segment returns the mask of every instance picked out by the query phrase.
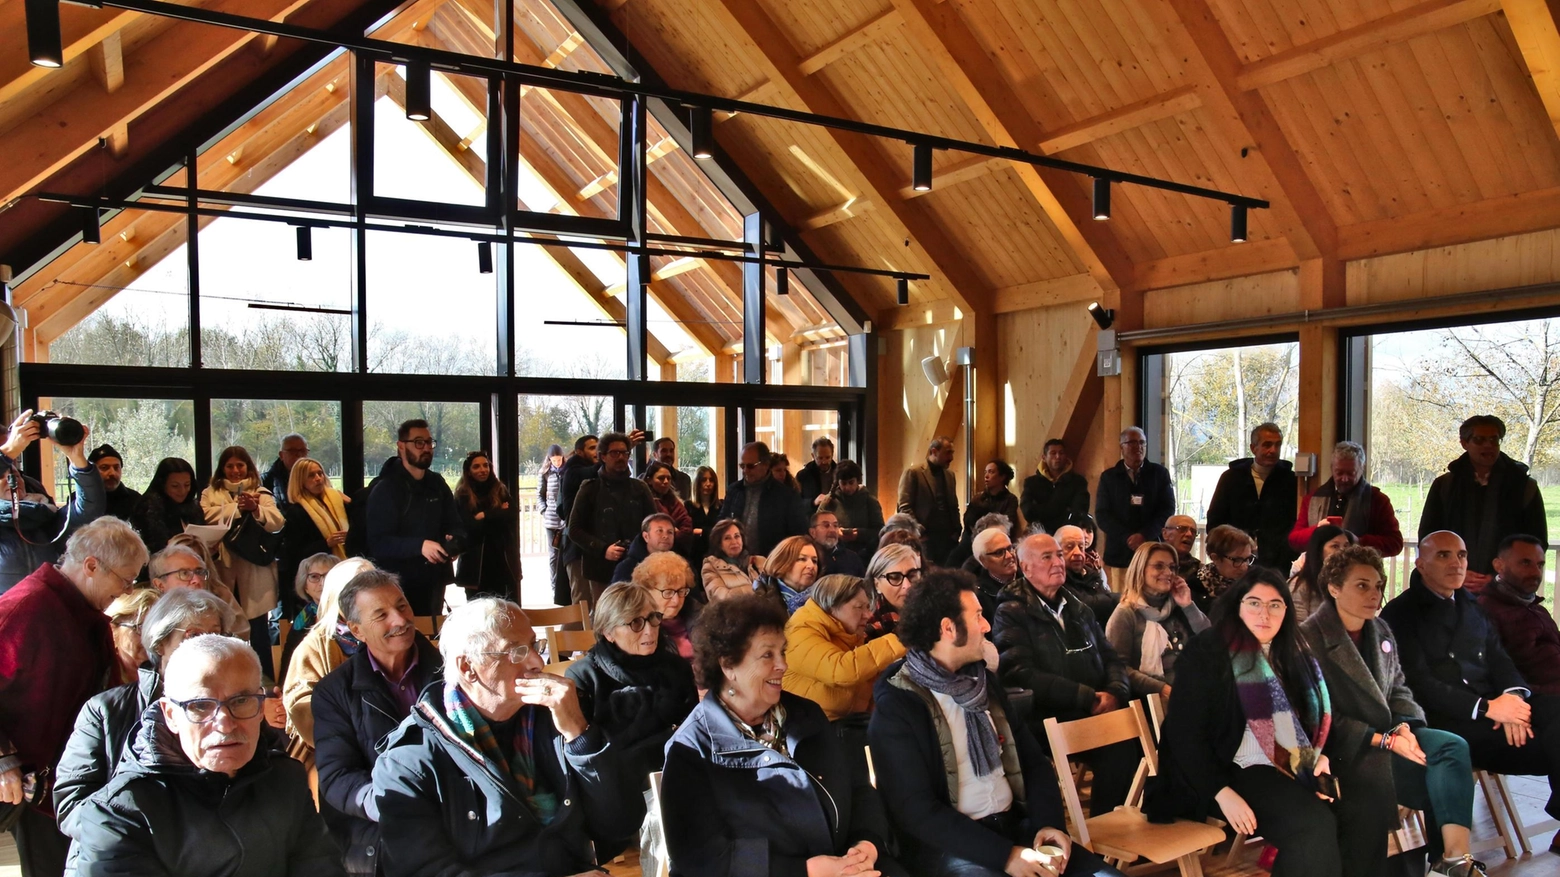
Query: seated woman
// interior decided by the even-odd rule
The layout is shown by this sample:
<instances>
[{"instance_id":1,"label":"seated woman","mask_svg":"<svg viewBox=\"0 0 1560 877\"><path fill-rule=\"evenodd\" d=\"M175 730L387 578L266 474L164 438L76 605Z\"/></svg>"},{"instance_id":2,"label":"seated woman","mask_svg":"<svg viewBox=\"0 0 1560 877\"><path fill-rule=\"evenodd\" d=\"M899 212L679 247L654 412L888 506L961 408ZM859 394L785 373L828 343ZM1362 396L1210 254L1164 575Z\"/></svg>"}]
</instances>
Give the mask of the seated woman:
<instances>
[{"instance_id":1,"label":"seated woman","mask_svg":"<svg viewBox=\"0 0 1560 877\"><path fill-rule=\"evenodd\" d=\"M209 634L233 634L237 616L225 602L207 591L176 587L157 599L141 621L139 638L149 661L139 669L137 681L109 689L88 700L79 713L59 763L54 791L54 805L62 832L74 838L78 833L71 817L80 804L108 783L145 711L162 696L161 666L187 639Z\"/></svg>"},{"instance_id":2,"label":"seated woman","mask_svg":"<svg viewBox=\"0 0 1560 877\"><path fill-rule=\"evenodd\" d=\"M868 643L865 630L873 614L873 591L864 579L839 574L822 577L813 587L809 598L786 624L787 668L783 681L784 690L818 703L830 721L848 720L863 730L871 706L873 686L880 673L906 653L898 637L891 633Z\"/></svg>"},{"instance_id":3,"label":"seated woman","mask_svg":"<svg viewBox=\"0 0 1560 877\"><path fill-rule=\"evenodd\" d=\"M752 593L754 580L763 572L764 559L747 553L742 524L732 517L715 522L709 533L709 554L704 558L702 566L702 579L708 600L712 603L735 595Z\"/></svg>"},{"instance_id":4,"label":"seated woman","mask_svg":"<svg viewBox=\"0 0 1560 877\"><path fill-rule=\"evenodd\" d=\"M754 592L783 604L788 615L795 612L806 600L819 570L819 551L808 536L791 536L781 541L769 554L764 565L764 572L754 583Z\"/></svg>"},{"instance_id":5,"label":"seated woman","mask_svg":"<svg viewBox=\"0 0 1560 877\"><path fill-rule=\"evenodd\" d=\"M1177 553L1171 545L1160 542L1145 542L1138 547L1125 576L1120 601L1109 618L1105 631L1107 639L1126 663L1129 684L1134 696L1160 693L1167 698L1171 695L1177 657L1194 635L1208 629L1210 622L1193 600L1189 586L1176 572Z\"/></svg>"},{"instance_id":6,"label":"seated woman","mask_svg":"<svg viewBox=\"0 0 1560 877\"><path fill-rule=\"evenodd\" d=\"M313 691L318 682L363 646L352 634L339 610L338 596L348 582L361 571L373 568L373 564L364 558L351 558L336 564L327 574L322 584L317 622L299 644L291 658L282 692L282 703L285 709L289 754L312 769L314 764L314 728L312 708Z\"/></svg>"},{"instance_id":7,"label":"seated woman","mask_svg":"<svg viewBox=\"0 0 1560 877\"><path fill-rule=\"evenodd\" d=\"M1371 547L1347 545L1335 551L1319 572L1323 605L1300 627L1328 682L1334 717L1332 733L1344 751L1391 751L1391 778L1398 804L1424 811L1431 827L1426 840L1433 873L1463 877L1484 877L1484 865L1471 857L1469 843L1474 791L1468 743L1455 734L1427 727L1424 713L1407 685L1394 637L1388 625L1377 617L1384 598L1384 569L1381 554Z\"/></svg>"},{"instance_id":8,"label":"seated woman","mask_svg":"<svg viewBox=\"0 0 1560 877\"><path fill-rule=\"evenodd\" d=\"M187 532L170 537L164 549L152 555L147 568L149 578L153 586L162 592L177 587L188 587L202 589L214 594L231 608L236 618L242 617L244 610L230 587L218 577L208 546L197 536ZM250 634L249 625L240 625L233 635L248 641Z\"/></svg>"},{"instance_id":9,"label":"seated woman","mask_svg":"<svg viewBox=\"0 0 1560 877\"><path fill-rule=\"evenodd\" d=\"M155 588L140 587L118 597L103 611L110 619L115 652L118 660L116 674L112 680L116 686L138 682L141 667L148 659L141 637L143 622L148 611L161 595Z\"/></svg>"},{"instance_id":10,"label":"seated woman","mask_svg":"<svg viewBox=\"0 0 1560 877\"><path fill-rule=\"evenodd\" d=\"M692 592L693 574L686 560L672 551L652 553L634 569L632 583L648 590L656 603L655 611L661 614L660 636L667 641L672 650L686 661L692 661L693 649L690 633L693 623L688 598Z\"/></svg>"},{"instance_id":11,"label":"seated woman","mask_svg":"<svg viewBox=\"0 0 1560 877\"><path fill-rule=\"evenodd\" d=\"M302 559L298 564L294 578L294 591L301 607L294 619L282 645L281 662L278 668L278 684L285 686L286 673L293 654L306 635L316 625L319 615L319 605L325 577L340 561L333 553L320 552Z\"/></svg>"},{"instance_id":12,"label":"seated woman","mask_svg":"<svg viewBox=\"0 0 1560 877\"><path fill-rule=\"evenodd\" d=\"M600 729L617 749L625 777L641 792L649 788L649 774L663 769L665 744L699 701L691 667L660 634L662 619L656 596L646 587L620 582L609 587L598 602L592 618L597 638L595 645L567 669L567 677L575 682L581 710L589 722ZM646 810L640 801L629 800L626 805L642 819Z\"/></svg>"},{"instance_id":13,"label":"seated woman","mask_svg":"<svg viewBox=\"0 0 1560 877\"><path fill-rule=\"evenodd\" d=\"M1357 537L1353 533L1331 524L1324 524L1314 528L1299 570L1290 578L1289 585L1296 608L1298 618L1302 624L1326 601L1325 588L1320 582L1320 574L1327 561L1344 547L1358 543Z\"/></svg>"},{"instance_id":14,"label":"seated woman","mask_svg":"<svg viewBox=\"0 0 1560 877\"><path fill-rule=\"evenodd\" d=\"M1189 581L1194 601L1205 614L1211 614L1212 607L1218 598L1251 570L1256 551L1255 541L1245 532L1231 525L1220 525L1208 531L1204 544L1209 560L1198 572L1194 581Z\"/></svg>"},{"instance_id":15,"label":"seated woman","mask_svg":"<svg viewBox=\"0 0 1560 877\"><path fill-rule=\"evenodd\" d=\"M873 556L867 568L865 579L877 594L876 608L868 623L867 638L871 640L893 633L898 620L898 615L910 590L923 574L923 559L916 549L908 545L890 544L879 549Z\"/></svg>"},{"instance_id":16,"label":"seated woman","mask_svg":"<svg viewBox=\"0 0 1560 877\"><path fill-rule=\"evenodd\" d=\"M592 843L606 844L629 835L637 825L625 788L618 749L582 712L573 680L545 673L530 621L518 605L498 598L480 597L450 612L440 632L439 649L444 662L444 677L426 686L407 720L389 736L372 772L381 833L381 867L386 877L422 877L433 874L538 875L565 877L596 869Z\"/></svg>"},{"instance_id":17,"label":"seated woman","mask_svg":"<svg viewBox=\"0 0 1560 877\"><path fill-rule=\"evenodd\" d=\"M1150 820L1164 822L1177 817L1198 821L1218 815L1239 834L1263 837L1279 850L1271 870L1274 877L1328 874L1369 877L1380 873L1388 830L1398 821L1388 773L1354 769L1336 781L1332 757L1346 758L1333 734L1329 689L1299 630L1282 573L1256 567L1220 597L1213 614L1213 627L1193 639L1177 660L1177 679L1162 731L1159 776L1150 779L1143 810Z\"/></svg>"},{"instance_id":18,"label":"seated woman","mask_svg":"<svg viewBox=\"0 0 1560 877\"><path fill-rule=\"evenodd\" d=\"M777 877L781 875L904 874L902 867L884 855L889 830L882 802L866 779L853 780L849 753L817 704L781 689L786 668L785 610L772 600L746 595L710 605L696 633L696 673L708 693L669 742L662 782L662 811L667 851L674 873L688 877Z\"/></svg>"}]
</instances>

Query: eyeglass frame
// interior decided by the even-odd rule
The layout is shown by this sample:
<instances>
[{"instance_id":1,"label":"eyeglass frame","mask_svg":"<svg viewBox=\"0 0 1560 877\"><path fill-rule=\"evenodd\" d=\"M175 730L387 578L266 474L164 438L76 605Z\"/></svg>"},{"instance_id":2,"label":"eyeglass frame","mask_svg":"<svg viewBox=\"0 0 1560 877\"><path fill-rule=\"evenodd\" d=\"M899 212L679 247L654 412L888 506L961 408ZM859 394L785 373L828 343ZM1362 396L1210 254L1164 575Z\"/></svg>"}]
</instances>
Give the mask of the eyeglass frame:
<instances>
[{"instance_id":1,"label":"eyeglass frame","mask_svg":"<svg viewBox=\"0 0 1560 877\"><path fill-rule=\"evenodd\" d=\"M489 652L476 652L477 656L488 658L502 658L512 665L520 665L528 655L535 651L535 644L522 644L503 651Z\"/></svg>"},{"instance_id":2,"label":"eyeglass frame","mask_svg":"<svg viewBox=\"0 0 1560 877\"><path fill-rule=\"evenodd\" d=\"M643 616L639 616L622 622L618 626L626 626L634 633L641 633L647 624L658 629L664 620L664 613L653 611Z\"/></svg>"},{"instance_id":3,"label":"eyeglass frame","mask_svg":"<svg viewBox=\"0 0 1560 877\"><path fill-rule=\"evenodd\" d=\"M994 559L1009 555L1016 555L1016 546L1010 544L1003 548L986 552L981 556Z\"/></svg>"},{"instance_id":4,"label":"eyeglass frame","mask_svg":"<svg viewBox=\"0 0 1560 877\"><path fill-rule=\"evenodd\" d=\"M182 701L166 696L163 699L179 707L186 719L193 724L203 725L214 721L221 710L225 710L234 721L248 721L261 715L264 709L264 702L273 696L265 693L244 693L222 700L211 698L194 698ZM252 698L256 704L255 711L252 715L240 717L233 707L233 702L247 700ZM198 718L190 712L190 706L202 703L212 704L212 712L206 718Z\"/></svg>"},{"instance_id":5,"label":"eyeglass frame","mask_svg":"<svg viewBox=\"0 0 1560 877\"><path fill-rule=\"evenodd\" d=\"M1257 555L1253 554L1242 557L1233 557L1228 555L1215 552L1210 552L1215 556L1235 565L1248 567L1255 563Z\"/></svg>"},{"instance_id":6,"label":"eyeglass frame","mask_svg":"<svg viewBox=\"0 0 1560 877\"><path fill-rule=\"evenodd\" d=\"M1261 601L1259 598L1249 597L1239 599L1240 607L1254 611L1263 610L1269 616L1286 614L1289 609L1289 605L1282 600Z\"/></svg>"},{"instance_id":7,"label":"eyeglass frame","mask_svg":"<svg viewBox=\"0 0 1560 877\"><path fill-rule=\"evenodd\" d=\"M895 571L878 574L877 578L887 581L893 587L902 587L907 580L912 584L919 581L924 575L924 567L915 567L910 570L903 572ZM895 582L892 576L900 576L899 582Z\"/></svg>"},{"instance_id":8,"label":"eyeglass frame","mask_svg":"<svg viewBox=\"0 0 1560 877\"><path fill-rule=\"evenodd\" d=\"M679 589L651 589L656 593L660 594L662 599L669 600L675 597L680 597L686 599L692 594L692 587L684 587Z\"/></svg>"},{"instance_id":9,"label":"eyeglass frame","mask_svg":"<svg viewBox=\"0 0 1560 877\"><path fill-rule=\"evenodd\" d=\"M172 570L150 577L154 579L176 578L181 581L186 581L196 577L206 580L211 578L210 569L201 566L191 568Z\"/></svg>"},{"instance_id":10,"label":"eyeglass frame","mask_svg":"<svg viewBox=\"0 0 1560 877\"><path fill-rule=\"evenodd\" d=\"M410 445L419 450L423 450L436 449L439 445L438 440L430 438L426 439L417 438L413 439L398 440L398 443Z\"/></svg>"}]
</instances>

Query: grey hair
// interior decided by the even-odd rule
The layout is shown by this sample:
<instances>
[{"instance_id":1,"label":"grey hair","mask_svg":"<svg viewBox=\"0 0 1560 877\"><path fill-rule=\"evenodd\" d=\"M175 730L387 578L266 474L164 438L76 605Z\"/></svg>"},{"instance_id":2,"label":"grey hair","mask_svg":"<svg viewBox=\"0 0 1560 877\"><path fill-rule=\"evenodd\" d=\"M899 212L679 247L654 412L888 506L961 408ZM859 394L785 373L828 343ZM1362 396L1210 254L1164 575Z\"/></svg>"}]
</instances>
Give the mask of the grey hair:
<instances>
[{"instance_id":1,"label":"grey hair","mask_svg":"<svg viewBox=\"0 0 1560 877\"><path fill-rule=\"evenodd\" d=\"M147 562L148 573L151 578L159 578L166 574L163 566L164 562L175 556L187 556L197 561L198 564L204 565L205 561L195 550L186 545L180 544L170 544L152 555Z\"/></svg>"},{"instance_id":2,"label":"grey hair","mask_svg":"<svg viewBox=\"0 0 1560 877\"><path fill-rule=\"evenodd\" d=\"M1021 562L1029 558L1037 549L1028 547L1042 537L1051 541L1059 547L1059 544L1053 535L1042 533L1033 533L1026 536L1020 543L1018 549L1019 558Z\"/></svg>"},{"instance_id":3,"label":"grey hair","mask_svg":"<svg viewBox=\"0 0 1560 877\"><path fill-rule=\"evenodd\" d=\"M1007 528L993 526L980 529L972 541L971 549L977 560L988 552L990 544L999 536L1005 536L1008 532Z\"/></svg>"},{"instance_id":4,"label":"grey hair","mask_svg":"<svg viewBox=\"0 0 1560 877\"><path fill-rule=\"evenodd\" d=\"M176 630L184 628L200 617L210 614L217 616L223 634L232 634L236 625L234 611L225 601L208 591L190 588L174 588L166 592L150 609L143 620L141 633L142 645L154 665L161 663L160 649Z\"/></svg>"},{"instance_id":5,"label":"grey hair","mask_svg":"<svg viewBox=\"0 0 1560 877\"><path fill-rule=\"evenodd\" d=\"M95 558L111 567L120 569L132 566L138 569L146 564L148 557L147 549L136 531L124 520L110 516L102 516L77 529L70 537L60 562L65 565L82 565L88 557Z\"/></svg>"},{"instance_id":6,"label":"grey hair","mask_svg":"<svg viewBox=\"0 0 1560 877\"><path fill-rule=\"evenodd\" d=\"M953 439L948 436L937 436L930 441L928 448L928 453L935 452L945 447L953 446Z\"/></svg>"},{"instance_id":7,"label":"grey hair","mask_svg":"<svg viewBox=\"0 0 1560 877\"><path fill-rule=\"evenodd\" d=\"M866 593L869 605L875 603L876 591L865 579L845 574L832 574L820 577L810 590L810 596L820 609L830 612L850 601L859 593Z\"/></svg>"},{"instance_id":8,"label":"grey hair","mask_svg":"<svg viewBox=\"0 0 1560 877\"><path fill-rule=\"evenodd\" d=\"M1275 423L1270 421L1259 424L1250 431L1250 443L1254 445L1257 443L1259 435L1264 432L1271 432L1279 435L1282 440L1283 430Z\"/></svg>"},{"instance_id":9,"label":"grey hair","mask_svg":"<svg viewBox=\"0 0 1560 877\"><path fill-rule=\"evenodd\" d=\"M1140 426L1129 426L1122 430L1119 436L1119 442L1125 442L1130 434L1135 434L1146 440L1146 433Z\"/></svg>"},{"instance_id":10,"label":"grey hair","mask_svg":"<svg viewBox=\"0 0 1560 877\"><path fill-rule=\"evenodd\" d=\"M1353 441L1343 440L1334 445L1333 454L1334 459L1354 459L1362 468L1365 463L1366 453L1362 445Z\"/></svg>"},{"instance_id":11,"label":"grey hair","mask_svg":"<svg viewBox=\"0 0 1560 877\"><path fill-rule=\"evenodd\" d=\"M307 442L307 439L302 435L296 432L292 432L281 437L279 445L284 446L288 441L297 440Z\"/></svg>"},{"instance_id":12,"label":"grey hair","mask_svg":"<svg viewBox=\"0 0 1560 877\"><path fill-rule=\"evenodd\" d=\"M457 657L472 657L493 649L505 631L528 626L529 622L520 606L510 601L494 597L482 597L470 601L450 612L440 630L439 650L447 671L453 674Z\"/></svg>"},{"instance_id":13,"label":"grey hair","mask_svg":"<svg viewBox=\"0 0 1560 877\"><path fill-rule=\"evenodd\" d=\"M924 538L925 531L921 524L911 514L901 513L896 513L888 518L881 529L881 532L900 530L911 532L919 538Z\"/></svg>"},{"instance_id":14,"label":"grey hair","mask_svg":"<svg viewBox=\"0 0 1560 877\"><path fill-rule=\"evenodd\" d=\"M1010 533L1013 528L1013 522L1008 516L997 512L993 512L982 516L976 521L973 529L978 533L990 528L999 528Z\"/></svg>"},{"instance_id":15,"label":"grey hair","mask_svg":"<svg viewBox=\"0 0 1560 877\"><path fill-rule=\"evenodd\" d=\"M324 564L327 572L341 561L334 554L327 552L319 552L304 559L298 566L295 577L295 593L303 600L308 601L307 586L307 578L309 571L318 565Z\"/></svg>"},{"instance_id":16,"label":"grey hair","mask_svg":"<svg viewBox=\"0 0 1560 877\"><path fill-rule=\"evenodd\" d=\"M593 628L598 640L605 639L605 635L615 627L657 609L657 604L649 586L625 582L620 582L612 585L603 592L592 614Z\"/></svg>"},{"instance_id":17,"label":"grey hair","mask_svg":"<svg viewBox=\"0 0 1560 877\"><path fill-rule=\"evenodd\" d=\"M909 559L919 559L920 555L910 546L902 544L890 544L879 549L874 553L867 568L865 577L874 587L877 579L892 568Z\"/></svg>"},{"instance_id":18,"label":"grey hair","mask_svg":"<svg viewBox=\"0 0 1560 877\"><path fill-rule=\"evenodd\" d=\"M183 690L211 668L233 661L244 663L253 672L254 684L251 688L258 689L261 685L261 668L258 656L250 645L234 637L224 635L216 636L201 636L187 641L171 657L163 672L164 697L168 699L173 697L175 690Z\"/></svg>"}]
</instances>

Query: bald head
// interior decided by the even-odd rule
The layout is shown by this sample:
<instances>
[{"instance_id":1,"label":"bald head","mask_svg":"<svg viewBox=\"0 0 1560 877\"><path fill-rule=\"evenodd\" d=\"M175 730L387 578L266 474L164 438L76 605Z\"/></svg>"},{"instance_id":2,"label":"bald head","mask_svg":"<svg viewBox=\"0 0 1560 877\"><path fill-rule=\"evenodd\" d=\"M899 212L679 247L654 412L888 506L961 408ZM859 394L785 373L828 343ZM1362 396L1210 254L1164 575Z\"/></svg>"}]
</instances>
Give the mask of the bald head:
<instances>
[{"instance_id":1,"label":"bald head","mask_svg":"<svg viewBox=\"0 0 1560 877\"><path fill-rule=\"evenodd\" d=\"M1442 597L1449 597L1464 585L1468 567L1468 554L1464 540L1452 531L1440 530L1427 535L1419 542L1419 552L1415 564L1426 587Z\"/></svg>"},{"instance_id":2,"label":"bald head","mask_svg":"<svg viewBox=\"0 0 1560 877\"><path fill-rule=\"evenodd\" d=\"M1189 556L1196 540L1198 527L1195 519L1186 515L1174 515L1168 518L1161 534L1163 541L1175 547L1180 554Z\"/></svg>"},{"instance_id":3,"label":"bald head","mask_svg":"<svg viewBox=\"0 0 1560 877\"><path fill-rule=\"evenodd\" d=\"M179 739L184 755L198 768L233 776L255 756L262 721L261 672L258 658L246 642L220 635L206 635L187 640L165 662L164 695L160 703L165 724Z\"/></svg>"},{"instance_id":4,"label":"bald head","mask_svg":"<svg viewBox=\"0 0 1560 877\"><path fill-rule=\"evenodd\" d=\"M1057 539L1045 533L1036 533L1028 536L1020 544L1019 561L1025 579L1047 600L1053 600L1066 579L1067 566Z\"/></svg>"},{"instance_id":5,"label":"bald head","mask_svg":"<svg viewBox=\"0 0 1560 877\"><path fill-rule=\"evenodd\" d=\"M1068 570L1076 574L1081 574L1087 570L1087 551L1091 540L1085 530L1075 525L1064 525L1056 530L1055 539L1063 556Z\"/></svg>"}]
</instances>

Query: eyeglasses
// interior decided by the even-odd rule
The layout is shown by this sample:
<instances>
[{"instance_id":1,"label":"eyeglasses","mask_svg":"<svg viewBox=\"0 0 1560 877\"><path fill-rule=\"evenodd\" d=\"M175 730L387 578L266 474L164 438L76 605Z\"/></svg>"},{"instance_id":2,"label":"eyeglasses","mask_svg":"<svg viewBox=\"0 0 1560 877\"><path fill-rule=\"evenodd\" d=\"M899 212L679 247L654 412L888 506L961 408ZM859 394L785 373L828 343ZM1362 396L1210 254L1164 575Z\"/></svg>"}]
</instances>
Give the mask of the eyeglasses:
<instances>
[{"instance_id":1,"label":"eyeglasses","mask_svg":"<svg viewBox=\"0 0 1560 877\"><path fill-rule=\"evenodd\" d=\"M1264 601L1254 598L1247 598L1240 601L1242 608L1255 613L1265 611L1270 615L1283 615L1287 610L1287 606L1282 600Z\"/></svg>"},{"instance_id":2,"label":"eyeglasses","mask_svg":"<svg viewBox=\"0 0 1560 877\"><path fill-rule=\"evenodd\" d=\"M1250 555L1242 556L1238 557L1225 555L1218 555L1228 562L1236 566L1248 566L1252 564L1254 560L1254 556Z\"/></svg>"},{"instance_id":3,"label":"eyeglasses","mask_svg":"<svg viewBox=\"0 0 1560 877\"><path fill-rule=\"evenodd\" d=\"M193 579L199 579L204 580L209 578L209 571L203 567L197 567L193 568L168 571L153 578L162 579L171 578L181 582L187 582Z\"/></svg>"},{"instance_id":4,"label":"eyeglasses","mask_svg":"<svg viewBox=\"0 0 1560 877\"><path fill-rule=\"evenodd\" d=\"M519 645L503 651L489 652L482 652L478 655L485 657L501 657L507 659L508 663L517 665L523 662L532 651L532 645Z\"/></svg>"},{"instance_id":5,"label":"eyeglasses","mask_svg":"<svg viewBox=\"0 0 1560 877\"><path fill-rule=\"evenodd\" d=\"M623 448L614 448L606 451L604 455L608 457L627 457L630 453L629 449Z\"/></svg>"},{"instance_id":6,"label":"eyeglasses","mask_svg":"<svg viewBox=\"0 0 1560 877\"><path fill-rule=\"evenodd\" d=\"M750 463L741 463L740 468L745 471L746 471L758 468L764 465L764 464L756 462Z\"/></svg>"},{"instance_id":7,"label":"eyeglasses","mask_svg":"<svg viewBox=\"0 0 1560 877\"><path fill-rule=\"evenodd\" d=\"M435 439L418 439L402 440L402 443L409 444L419 450L436 448L439 444Z\"/></svg>"},{"instance_id":8,"label":"eyeglasses","mask_svg":"<svg viewBox=\"0 0 1560 877\"><path fill-rule=\"evenodd\" d=\"M1120 443L1124 446L1130 446L1137 447L1146 446L1146 440L1134 439L1126 441Z\"/></svg>"},{"instance_id":9,"label":"eyeglasses","mask_svg":"<svg viewBox=\"0 0 1560 877\"><path fill-rule=\"evenodd\" d=\"M322 581L326 577L326 573L308 573L306 576L306 581L311 582Z\"/></svg>"},{"instance_id":10,"label":"eyeglasses","mask_svg":"<svg viewBox=\"0 0 1560 877\"><path fill-rule=\"evenodd\" d=\"M268 695L260 694L242 694L223 700L208 698L199 698L181 701L168 698L169 702L181 708L187 720L193 723L202 724L212 721L216 716L219 709L226 709L231 718L242 721L254 718L259 715Z\"/></svg>"},{"instance_id":11,"label":"eyeglasses","mask_svg":"<svg viewBox=\"0 0 1560 877\"><path fill-rule=\"evenodd\" d=\"M140 621L120 621L116 622L113 622L113 626L118 628L137 631L141 630L143 625Z\"/></svg>"},{"instance_id":12,"label":"eyeglasses","mask_svg":"<svg viewBox=\"0 0 1560 877\"><path fill-rule=\"evenodd\" d=\"M679 589L656 589L663 599L668 600L676 598L687 598L691 593L691 588L686 587Z\"/></svg>"},{"instance_id":13,"label":"eyeglasses","mask_svg":"<svg viewBox=\"0 0 1560 877\"><path fill-rule=\"evenodd\" d=\"M1171 564L1162 562L1148 564L1147 569L1152 572L1163 572L1175 570L1175 566Z\"/></svg>"},{"instance_id":14,"label":"eyeglasses","mask_svg":"<svg viewBox=\"0 0 1560 877\"><path fill-rule=\"evenodd\" d=\"M1016 549L1012 545L984 553L984 556L995 559L1015 554Z\"/></svg>"},{"instance_id":15,"label":"eyeglasses","mask_svg":"<svg viewBox=\"0 0 1560 877\"><path fill-rule=\"evenodd\" d=\"M907 581L914 583L921 579L923 571L921 568L914 568L905 572L892 572L881 574L878 578L888 582L891 586L900 587Z\"/></svg>"},{"instance_id":16,"label":"eyeglasses","mask_svg":"<svg viewBox=\"0 0 1560 877\"><path fill-rule=\"evenodd\" d=\"M664 617L662 613L658 612L652 612L644 616L631 619L622 623L623 626L627 626L630 630L636 633L642 632L647 624L653 627L660 627Z\"/></svg>"},{"instance_id":17,"label":"eyeglasses","mask_svg":"<svg viewBox=\"0 0 1560 877\"><path fill-rule=\"evenodd\" d=\"M1166 529L1179 533L1196 533L1198 528L1194 525L1179 525L1181 526L1166 527Z\"/></svg>"},{"instance_id":18,"label":"eyeglasses","mask_svg":"<svg viewBox=\"0 0 1560 877\"><path fill-rule=\"evenodd\" d=\"M101 567L117 579L123 582L126 588L133 586L135 581L135 576L126 577L105 563Z\"/></svg>"}]
</instances>

